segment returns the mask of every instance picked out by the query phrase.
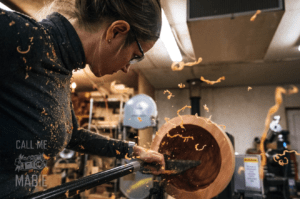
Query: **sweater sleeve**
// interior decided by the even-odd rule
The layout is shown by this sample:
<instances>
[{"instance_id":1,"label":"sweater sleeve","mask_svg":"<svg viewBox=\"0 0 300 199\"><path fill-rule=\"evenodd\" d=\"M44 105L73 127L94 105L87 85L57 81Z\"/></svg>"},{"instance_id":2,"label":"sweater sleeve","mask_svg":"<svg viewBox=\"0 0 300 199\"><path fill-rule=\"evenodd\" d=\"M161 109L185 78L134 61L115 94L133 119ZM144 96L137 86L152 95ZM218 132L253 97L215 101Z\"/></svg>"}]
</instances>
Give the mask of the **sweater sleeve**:
<instances>
[{"instance_id":1,"label":"sweater sleeve","mask_svg":"<svg viewBox=\"0 0 300 199\"><path fill-rule=\"evenodd\" d=\"M111 157L124 158L126 154L131 157L132 150L133 152L132 146L130 146L128 142L118 140L105 137L101 135L94 133L91 132L85 129L79 129L78 126L77 120L74 113L74 112L73 108L72 110L73 130L72 137L69 143L66 148L69 149L79 152L91 154L95 155Z\"/></svg>"},{"instance_id":2,"label":"sweater sleeve","mask_svg":"<svg viewBox=\"0 0 300 199\"><path fill-rule=\"evenodd\" d=\"M18 30L15 23L19 23L18 19L13 12L11 12L4 10L0 8L0 40L0 44L1 48L0 49L0 77L5 77L9 74L13 73L14 72L18 69L18 64L19 66L18 60L20 59L20 55L16 53L17 47L19 45L20 41L20 36L18 32Z\"/></svg>"}]
</instances>

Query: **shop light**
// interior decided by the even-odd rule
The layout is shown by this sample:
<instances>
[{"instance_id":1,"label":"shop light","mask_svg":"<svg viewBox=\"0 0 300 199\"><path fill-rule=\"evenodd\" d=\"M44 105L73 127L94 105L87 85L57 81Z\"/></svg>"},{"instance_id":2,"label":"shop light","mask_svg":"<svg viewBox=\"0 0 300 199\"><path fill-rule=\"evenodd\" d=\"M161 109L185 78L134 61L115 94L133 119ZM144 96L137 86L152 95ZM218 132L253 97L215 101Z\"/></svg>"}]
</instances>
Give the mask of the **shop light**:
<instances>
[{"instance_id":1,"label":"shop light","mask_svg":"<svg viewBox=\"0 0 300 199\"><path fill-rule=\"evenodd\" d=\"M11 9L2 3L0 1L0 8L5 10L12 11Z\"/></svg>"},{"instance_id":2,"label":"shop light","mask_svg":"<svg viewBox=\"0 0 300 199\"><path fill-rule=\"evenodd\" d=\"M298 51L300 51L300 44L298 47Z\"/></svg>"},{"instance_id":3,"label":"shop light","mask_svg":"<svg viewBox=\"0 0 300 199\"><path fill-rule=\"evenodd\" d=\"M160 37L162 40L168 52L170 57L173 62L178 62L182 61L182 56L179 49L171 29L170 25L164 12L162 8L162 28Z\"/></svg>"},{"instance_id":4,"label":"shop light","mask_svg":"<svg viewBox=\"0 0 300 199\"><path fill-rule=\"evenodd\" d=\"M71 85L72 94L73 93L74 93L77 86L77 85L74 81Z\"/></svg>"}]
</instances>

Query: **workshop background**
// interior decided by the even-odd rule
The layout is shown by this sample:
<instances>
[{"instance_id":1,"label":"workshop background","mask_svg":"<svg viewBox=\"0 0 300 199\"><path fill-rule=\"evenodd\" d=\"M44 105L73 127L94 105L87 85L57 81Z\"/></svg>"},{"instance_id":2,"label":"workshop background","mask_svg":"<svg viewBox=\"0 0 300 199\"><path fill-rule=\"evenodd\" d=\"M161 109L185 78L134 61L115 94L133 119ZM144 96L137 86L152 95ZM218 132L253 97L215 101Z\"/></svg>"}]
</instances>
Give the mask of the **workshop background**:
<instances>
[{"instance_id":1,"label":"workshop background","mask_svg":"<svg viewBox=\"0 0 300 199\"><path fill-rule=\"evenodd\" d=\"M265 121L269 108L275 104L275 89L279 86L289 89L293 84L300 89L300 0L270 0L266 2L263 8L256 8L254 4L259 5L258 1L246 1L230 0L226 1L214 0L205 1L189 0L161 0L162 6L165 13L182 59L174 61L192 62L197 61L201 56L202 62L192 66L186 66L181 70L174 72L171 68L173 61L164 41L160 39L146 55L143 61L132 66L128 74L121 72L113 75L100 78L96 78L88 68L73 73L73 80L76 84L73 89L72 98L76 115L81 125L87 125L90 112L90 99L93 98L93 125L100 133L109 137L118 137L121 133L124 104L132 97L138 94L145 94L149 96L155 101L158 113L157 118L157 130L165 123L165 118L172 118L177 117L177 111L186 105L191 106L191 92L193 85L197 84L200 112L199 116L210 118L215 123L226 126L225 131L234 137L234 147L236 155L247 154L260 154L255 138L261 138L265 125ZM281 117L279 123L283 130L289 131L289 149L300 151L300 92L289 96L284 95L282 103L276 115ZM44 5L50 4L52 0L1 0L3 5L36 18ZM124 194L115 194L120 188L115 182L101 186L82 197L91 198L98 198L129 197ZM128 140L135 141L140 145L149 148L156 129L148 129L138 130L130 128L127 132L132 135ZM111 168L118 164L115 159L91 157L89 172L93 173ZM294 175L295 190L290 189L290 198L298 198L297 182L300 175L300 157L296 156ZM75 162L70 168L66 165L57 167L56 177L52 178L58 182L52 183L51 187L61 184L61 172L73 172L76 167ZM213 85L198 82L201 76L209 80L216 80L223 75L226 79ZM254 21L250 20L257 10L261 10ZM186 109L180 114L185 115L191 114L191 109ZM212 8L206 12L200 13L200 7ZM166 90L173 94L168 100ZM272 198L286 198L278 194ZM185 88L178 88L180 83L185 84ZM234 12L230 11L233 6L239 11ZM69 181L77 178L73 176L65 181ZM204 108L204 104L209 108L209 113ZM264 198L256 195L251 198ZM276 150L276 145L269 148Z\"/></svg>"}]
</instances>

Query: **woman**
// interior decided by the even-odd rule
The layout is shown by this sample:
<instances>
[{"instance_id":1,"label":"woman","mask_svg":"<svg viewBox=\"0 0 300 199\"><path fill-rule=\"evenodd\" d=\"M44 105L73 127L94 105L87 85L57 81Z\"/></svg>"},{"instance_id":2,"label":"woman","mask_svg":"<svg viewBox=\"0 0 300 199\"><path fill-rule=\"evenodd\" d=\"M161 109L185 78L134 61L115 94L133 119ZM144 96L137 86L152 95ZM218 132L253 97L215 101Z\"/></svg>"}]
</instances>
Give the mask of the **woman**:
<instances>
[{"instance_id":1,"label":"woman","mask_svg":"<svg viewBox=\"0 0 300 199\"><path fill-rule=\"evenodd\" d=\"M122 70L126 73L130 65L143 59L145 53L152 48L159 36L161 28L161 9L159 0L55 0L49 7L51 14L40 23L22 14L0 10L0 22L1 26L0 37L0 65L1 69L0 78L0 128L1 135L0 152L1 156L0 175L0 198L19 198L32 192L47 159L54 156L65 148L85 153L122 158L127 154L137 156L148 162L156 162L164 166L164 159L162 154L136 146L131 146L131 143L105 138L82 129L79 129L70 100L70 80L73 70L84 68L87 63L95 75L99 77ZM158 175L162 170L153 173Z\"/></svg>"}]
</instances>

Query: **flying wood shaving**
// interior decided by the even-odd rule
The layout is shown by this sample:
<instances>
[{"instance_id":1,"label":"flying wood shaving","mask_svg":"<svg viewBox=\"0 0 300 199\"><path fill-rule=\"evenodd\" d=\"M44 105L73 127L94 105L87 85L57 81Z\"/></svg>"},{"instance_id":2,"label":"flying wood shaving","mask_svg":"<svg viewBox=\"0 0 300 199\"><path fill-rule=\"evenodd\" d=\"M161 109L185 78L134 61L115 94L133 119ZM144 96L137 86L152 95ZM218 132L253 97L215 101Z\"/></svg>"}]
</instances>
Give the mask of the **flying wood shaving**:
<instances>
[{"instance_id":1,"label":"flying wood shaving","mask_svg":"<svg viewBox=\"0 0 300 199\"><path fill-rule=\"evenodd\" d=\"M198 116L198 113L195 114L196 118L202 118Z\"/></svg>"},{"instance_id":2,"label":"flying wood shaving","mask_svg":"<svg viewBox=\"0 0 300 199\"><path fill-rule=\"evenodd\" d=\"M215 83L219 83L222 81L220 80L225 80L225 76L220 77L218 80L214 81L212 81L204 79L204 78L205 77L201 76L200 80L207 83L207 84L212 85L217 84Z\"/></svg>"},{"instance_id":3,"label":"flying wood shaving","mask_svg":"<svg viewBox=\"0 0 300 199\"><path fill-rule=\"evenodd\" d=\"M116 150L116 154L119 155L120 153L120 151Z\"/></svg>"},{"instance_id":4,"label":"flying wood shaving","mask_svg":"<svg viewBox=\"0 0 300 199\"><path fill-rule=\"evenodd\" d=\"M190 139L194 140L193 136L190 136L184 137L180 134L176 134L172 136L168 133L167 132L167 137L173 138L178 137L180 137L184 139L184 143L185 142L189 141L187 140Z\"/></svg>"},{"instance_id":5,"label":"flying wood shaving","mask_svg":"<svg viewBox=\"0 0 300 199\"><path fill-rule=\"evenodd\" d=\"M206 111L209 112L209 109L206 104L203 106Z\"/></svg>"},{"instance_id":6,"label":"flying wood shaving","mask_svg":"<svg viewBox=\"0 0 300 199\"><path fill-rule=\"evenodd\" d=\"M179 113L181 111L186 109L187 108L191 108L191 106L186 106L188 105L185 106L177 111L177 115L181 118L181 122L180 127L184 129L185 129L183 125L183 119Z\"/></svg>"},{"instance_id":7,"label":"flying wood shaving","mask_svg":"<svg viewBox=\"0 0 300 199\"><path fill-rule=\"evenodd\" d=\"M181 83L177 85L179 86L177 87L181 88L185 88L185 85Z\"/></svg>"},{"instance_id":8,"label":"flying wood shaving","mask_svg":"<svg viewBox=\"0 0 300 199\"><path fill-rule=\"evenodd\" d=\"M264 144L267 134L269 130L269 126L271 121L271 116L277 112L282 102L282 94L290 95L298 92L298 88L294 86L290 89L287 91L283 88L281 87L277 87L275 91L275 105L270 108L267 115L265 122L265 126L261 140L260 144L260 148L262 159L260 169L260 178L263 179L264 175L264 169L263 169L266 164L266 157L264 148Z\"/></svg>"},{"instance_id":9,"label":"flying wood shaving","mask_svg":"<svg viewBox=\"0 0 300 199\"><path fill-rule=\"evenodd\" d=\"M221 127L225 130L226 130L226 126L224 125L218 125Z\"/></svg>"},{"instance_id":10,"label":"flying wood shaving","mask_svg":"<svg viewBox=\"0 0 300 199\"><path fill-rule=\"evenodd\" d=\"M136 118L140 121L138 122L142 122L142 121L141 117Z\"/></svg>"},{"instance_id":11,"label":"flying wood shaving","mask_svg":"<svg viewBox=\"0 0 300 199\"><path fill-rule=\"evenodd\" d=\"M181 62L173 62L171 66L171 69L174 71L179 71L184 70L182 69L186 66L193 66L198 64L203 61L202 60L202 59L201 57L197 60L199 61L184 63L183 61ZM178 64L180 66L175 66Z\"/></svg>"},{"instance_id":12,"label":"flying wood shaving","mask_svg":"<svg viewBox=\"0 0 300 199\"><path fill-rule=\"evenodd\" d=\"M200 144L196 144L195 147L196 151L202 151L205 147L206 146L208 145L204 145L201 149L198 149L198 145Z\"/></svg>"},{"instance_id":13,"label":"flying wood shaving","mask_svg":"<svg viewBox=\"0 0 300 199\"><path fill-rule=\"evenodd\" d=\"M288 160L285 156L284 158L286 159L286 163L283 162L283 160L280 160L279 159L281 158L278 156L283 156L287 153L295 153L296 155L300 155L299 153L296 153L298 152L294 150L288 151L290 150L286 150L282 153L284 154L276 154L273 158L274 161L277 162L282 166L286 165L287 163L288 165ZM279 160L278 162L277 160L278 160Z\"/></svg>"},{"instance_id":14,"label":"flying wood shaving","mask_svg":"<svg viewBox=\"0 0 300 199\"><path fill-rule=\"evenodd\" d=\"M130 160L132 159L128 157L128 153L126 153L125 158L125 159Z\"/></svg>"},{"instance_id":15,"label":"flying wood shaving","mask_svg":"<svg viewBox=\"0 0 300 199\"><path fill-rule=\"evenodd\" d=\"M205 118L206 123L211 124L212 124L211 119L212 115L211 114L209 118Z\"/></svg>"},{"instance_id":16,"label":"flying wood shaving","mask_svg":"<svg viewBox=\"0 0 300 199\"><path fill-rule=\"evenodd\" d=\"M27 54L30 50L31 46L29 45L28 44L28 49L25 51L21 51L21 47L19 45L17 48L17 52L19 52L21 54Z\"/></svg>"},{"instance_id":17,"label":"flying wood shaving","mask_svg":"<svg viewBox=\"0 0 300 199\"><path fill-rule=\"evenodd\" d=\"M255 21L255 20L257 16L257 15L261 13L261 10L257 10L255 14L250 18L250 21Z\"/></svg>"},{"instance_id":18,"label":"flying wood shaving","mask_svg":"<svg viewBox=\"0 0 300 199\"><path fill-rule=\"evenodd\" d=\"M167 98L170 99L172 99L170 98L175 96L173 95L172 94L169 90L165 90L163 94L169 93L167 94L169 94Z\"/></svg>"},{"instance_id":19,"label":"flying wood shaving","mask_svg":"<svg viewBox=\"0 0 300 199\"><path fill-rule=\"evenodd\" d=\"M248 92L249 91L253 88L249 86L248 88Z\"/></svg>"},{"instance_id":20,"label":"flying wood shaving","mask_svg":"<svg viewBox=\"0 0 300 199\"><path fill-rule=\"evenodd\" d=\"M176 124L170 122L170 120L169 122L170 118L165 117L165 120L166 122L171 124L175 126L173 127L176 127Z\"/></svg>"}]
</instances>

